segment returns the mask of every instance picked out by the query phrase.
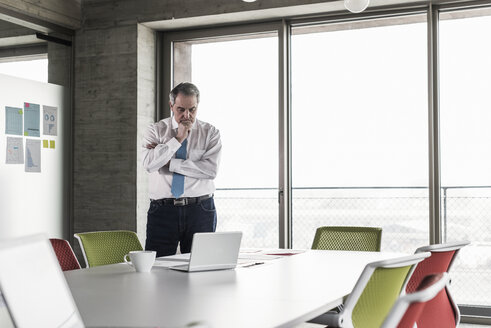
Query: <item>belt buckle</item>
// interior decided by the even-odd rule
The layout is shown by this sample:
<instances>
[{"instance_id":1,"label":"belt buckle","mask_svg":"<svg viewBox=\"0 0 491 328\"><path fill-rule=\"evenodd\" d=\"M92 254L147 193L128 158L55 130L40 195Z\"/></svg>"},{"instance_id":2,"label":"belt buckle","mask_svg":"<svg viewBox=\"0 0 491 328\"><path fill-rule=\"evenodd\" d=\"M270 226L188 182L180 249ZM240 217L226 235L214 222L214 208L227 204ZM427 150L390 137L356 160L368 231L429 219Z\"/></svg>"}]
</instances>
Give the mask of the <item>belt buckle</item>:
<instances>
[{"instance_id":1,"label":"belt buckle","mask_svg":"<svg viewBox=\"0 0 491 328\"><path fill-rule=\"evenodd\" d=\"M187 205L187 199L185 198L180 198L178 199L174 199L174 206L183 206Z\"/></svg>"}]
</instances>

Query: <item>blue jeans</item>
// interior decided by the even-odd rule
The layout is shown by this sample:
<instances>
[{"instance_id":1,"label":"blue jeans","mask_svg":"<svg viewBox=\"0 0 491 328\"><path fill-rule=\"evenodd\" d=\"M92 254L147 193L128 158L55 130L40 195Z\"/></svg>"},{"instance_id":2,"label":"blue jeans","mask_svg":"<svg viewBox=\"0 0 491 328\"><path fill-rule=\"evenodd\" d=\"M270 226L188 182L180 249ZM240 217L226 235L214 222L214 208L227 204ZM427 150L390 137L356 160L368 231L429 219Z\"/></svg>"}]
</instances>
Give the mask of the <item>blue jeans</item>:
<instances>
[{"instance_id":1,"label":"blue jeans","mask_svg":"<svg viewBox=\"0 0 491 328\"><path fill-rule=\"evenodd\" d=\"M145 250L155 250L157 253L157 257L176 254L177 246L180 242L180 249L181 253L189 253L191 250L192 239L195 232L214 232L216 228L217 216L213 197L202 201L198 204L194 204L183 206L176 206L169 204L162 204L152 200L147 215L146 241Z\"/></svg>"}]
</instances>

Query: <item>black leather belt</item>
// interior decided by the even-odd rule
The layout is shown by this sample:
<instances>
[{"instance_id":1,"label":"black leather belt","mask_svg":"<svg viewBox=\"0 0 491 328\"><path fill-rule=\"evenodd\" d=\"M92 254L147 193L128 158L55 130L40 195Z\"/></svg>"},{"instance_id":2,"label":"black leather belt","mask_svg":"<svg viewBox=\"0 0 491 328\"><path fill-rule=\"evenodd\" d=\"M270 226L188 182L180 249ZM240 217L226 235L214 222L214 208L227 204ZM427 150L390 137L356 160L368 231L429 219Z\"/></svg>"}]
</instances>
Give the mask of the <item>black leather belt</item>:
<instances>
[{"instance_id":1,"label":"black leather belt","mask_svg":"<svg viewBox=\"0 0 491 328\"><path fill-rule=\"evenodd\" d=\"M197 197L193 197L173 198L166 198L155 200L152 199L151 202L156 202L159 206L166 205L183 206L195 204L198 204L205 200L213 197L213 194L207 194L209 195L205 195Z\"/></svg>"}]
</instances>

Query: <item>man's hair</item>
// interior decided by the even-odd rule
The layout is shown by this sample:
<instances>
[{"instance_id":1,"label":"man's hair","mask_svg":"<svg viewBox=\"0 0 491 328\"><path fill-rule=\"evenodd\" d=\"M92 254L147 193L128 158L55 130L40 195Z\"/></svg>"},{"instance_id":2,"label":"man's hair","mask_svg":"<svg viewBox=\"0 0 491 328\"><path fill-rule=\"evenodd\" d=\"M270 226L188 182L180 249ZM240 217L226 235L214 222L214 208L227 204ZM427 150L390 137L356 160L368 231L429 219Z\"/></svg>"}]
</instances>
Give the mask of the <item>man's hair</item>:
<instances>
[{"instance_id":1,"label":"man's hair","mask_svg":"<svg viewBox=\"0 0 491 328\"><path fill-rule=\"evenodd\" d=\"M193 84L189 82L182 82L173 88L169 95L169 99L172 106L175 102L176 97L177 98L178 94L182 94L186 96L196 96L198 104L200 100L200 93L197 87Z\"/></svg>"}]
</instances>

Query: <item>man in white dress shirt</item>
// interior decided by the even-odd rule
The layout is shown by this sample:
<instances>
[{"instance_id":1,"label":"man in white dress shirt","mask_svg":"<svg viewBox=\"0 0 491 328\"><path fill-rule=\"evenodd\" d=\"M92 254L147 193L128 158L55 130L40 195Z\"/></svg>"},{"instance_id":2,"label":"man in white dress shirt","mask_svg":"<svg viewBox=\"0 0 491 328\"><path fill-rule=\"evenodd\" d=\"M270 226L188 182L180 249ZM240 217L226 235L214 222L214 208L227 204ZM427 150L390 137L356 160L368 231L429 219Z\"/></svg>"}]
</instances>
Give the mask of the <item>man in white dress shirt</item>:
<instances>
[{"instance_id":1,"label":"man in white dress shirt","mask_svg":"<svg viewBox=\"0 0 491 328\"><path fill-rule=\"evenodd\" d=\"M143 166L150 173L149 180L149 193L151 201L147 217L146 244L144 249L157 251L157 256L175 255L179 242L181 253L190 253L192 237L195 232L215 232L217 218L213 195L215 190L214 179L217 173L221 151L220 131L210 124L196 119L199 101L199 91L194 84L185 82L178 85L171 91L169 104L173 115L156 123L151 124L144 135L143 146Z\"/></svg>"}]
</instances>

